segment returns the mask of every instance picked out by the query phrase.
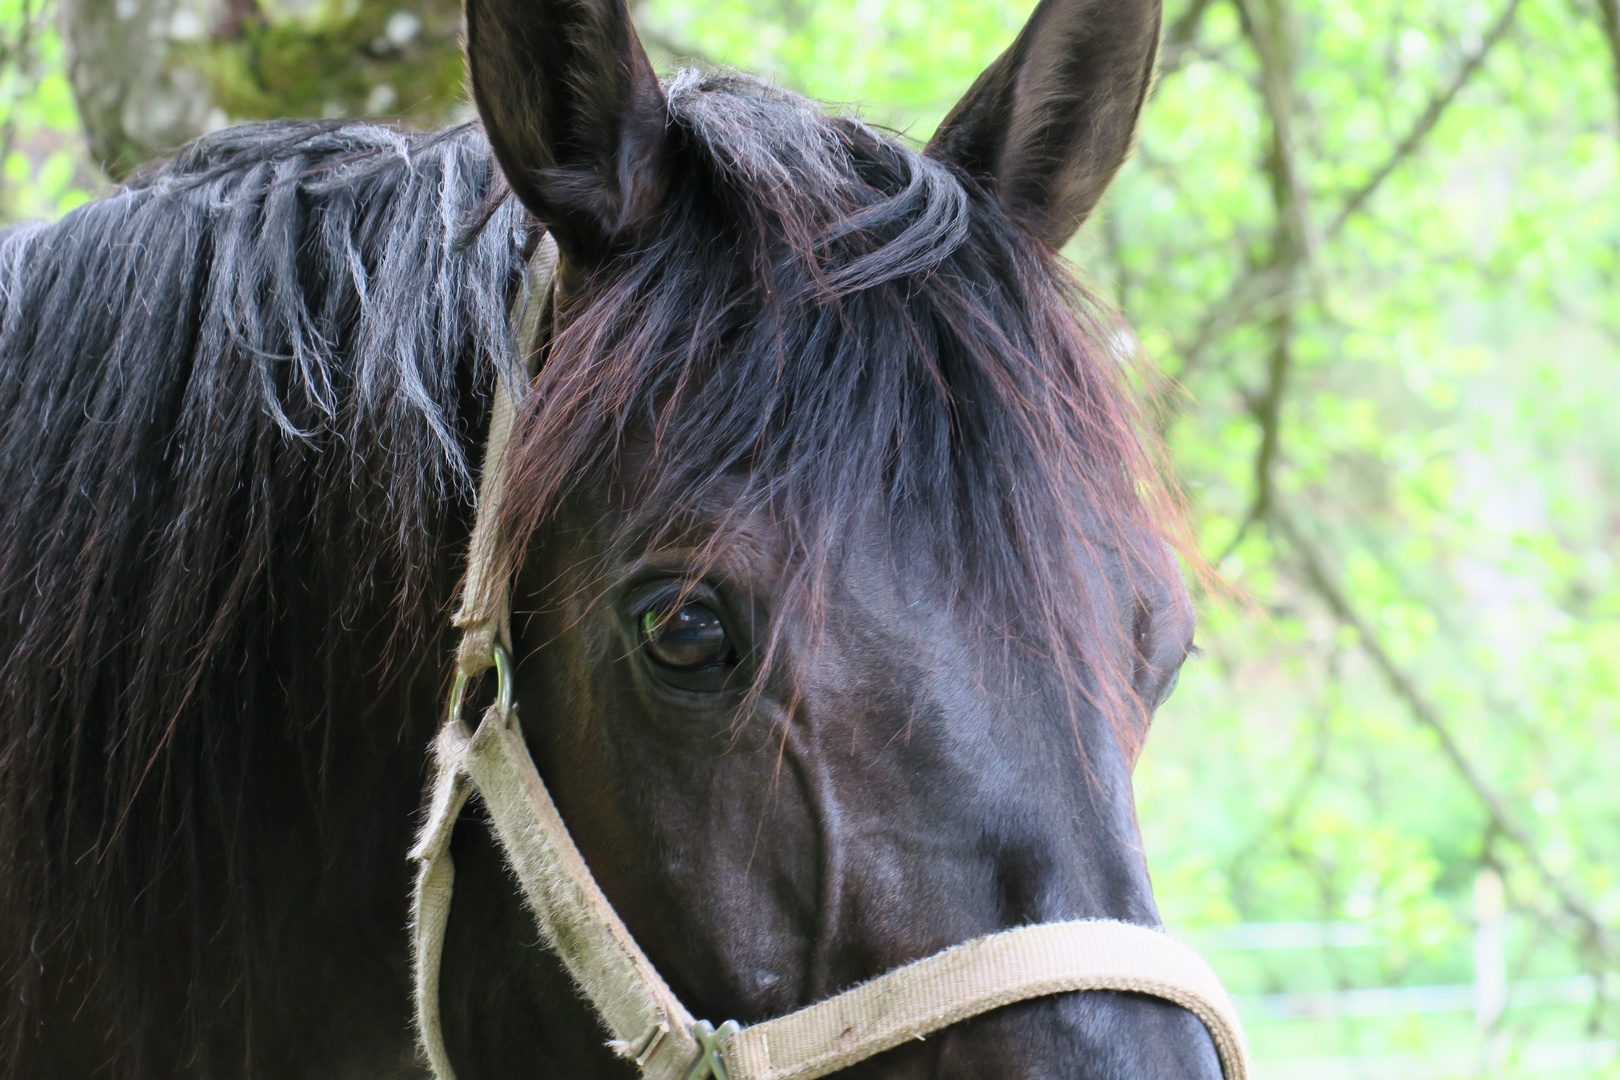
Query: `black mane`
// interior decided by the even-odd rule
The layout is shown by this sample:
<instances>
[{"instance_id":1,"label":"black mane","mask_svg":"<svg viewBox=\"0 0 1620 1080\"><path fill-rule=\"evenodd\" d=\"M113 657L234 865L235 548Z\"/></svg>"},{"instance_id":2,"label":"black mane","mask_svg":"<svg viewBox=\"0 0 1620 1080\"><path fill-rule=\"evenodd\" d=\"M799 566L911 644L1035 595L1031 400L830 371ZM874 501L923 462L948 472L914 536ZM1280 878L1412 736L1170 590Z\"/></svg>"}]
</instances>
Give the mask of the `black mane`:
<instances>
[{"instance_id":1,"label":"black mane","mask_svg":"<svg viewBox=\"0 0 1620 1080\"><path fill-rule=\"evenodd\" d=\"M528 232L521 206L497 198L487 144L470 126L428 136L367 125L297 123L244 126L208 136L110 198L82 207L53 224L19 226L0 236L0 502L0 867L0 950L10 1019L0 1058L10 1061L47 958L57 962L51 976L109 988L133 1032L148 1029L142 973L164 948L209 952L252 951L257 881L271 861L254 850L257 818L312 815L311 843L332 827L325 784L333 755L360 736L359 718L339 711L390 686L389 660L414 676L441 616L472 490L467 450L481 423L483 394L506 359L506 306ZM400 730L400 717L377 717L375 729L402 745L413 777L430 730ZM203 1017L239 1006L244 991L227 985L193 988ZM179 897L147 888L159 870L190 883ZM62 972L66 955L88 955L107 969Z\"/></svg>"}]
</instances>

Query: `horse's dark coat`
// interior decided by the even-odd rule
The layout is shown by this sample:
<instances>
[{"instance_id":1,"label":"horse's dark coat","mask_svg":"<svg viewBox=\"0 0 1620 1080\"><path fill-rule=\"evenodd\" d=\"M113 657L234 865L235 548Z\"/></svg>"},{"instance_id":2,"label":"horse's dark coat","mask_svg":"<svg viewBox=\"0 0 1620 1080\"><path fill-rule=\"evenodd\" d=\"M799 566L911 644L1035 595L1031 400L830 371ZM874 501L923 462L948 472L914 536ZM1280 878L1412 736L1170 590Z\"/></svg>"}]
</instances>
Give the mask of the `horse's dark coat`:
<instances>
[{"instance_id":1,"label":"horse's dark coat","mask_svg":"<svg viewBox=\"0 0 1620 1080\"><path fill-rule=\"evenodd\" d=\"M748 79L683 75L661 89L613 0L476 0L468 8L474 92L515 192L554 229L568 256L561 323L521 423L508 533L528 552L520 600L521 703L535 755L602 883L675 988L702 1012L759 1019L973 934L1024 921L1093 915L1155 920L1131 809L1128 767L1191 634L1184 594L1159 528L1150 464L1087 303L1051 251L1089 211L1123 154L1151 71L1157 4L1046 0L1012 52L983 78L926 155ZM414 1076L406 1007L403 858L448 655L441 625L468 526L473 451L505 344L505 310L533 230L474 130L410 136L365 125L289 124L223 131L112 198L0 239L0 865L3 1066L16 1078ZM463 1077L625 1075L534 934L475 817L455 839L460 878L447 951L445 1028ZM1092 993L1004 1009L850 1072L871 1078L1214 1077L1213 1048L1191 1015L1157 1001ZM720 682L656 672L636 636L645 610L685 593L726 614L739 662Z\"/></svg>"}]
</instances>

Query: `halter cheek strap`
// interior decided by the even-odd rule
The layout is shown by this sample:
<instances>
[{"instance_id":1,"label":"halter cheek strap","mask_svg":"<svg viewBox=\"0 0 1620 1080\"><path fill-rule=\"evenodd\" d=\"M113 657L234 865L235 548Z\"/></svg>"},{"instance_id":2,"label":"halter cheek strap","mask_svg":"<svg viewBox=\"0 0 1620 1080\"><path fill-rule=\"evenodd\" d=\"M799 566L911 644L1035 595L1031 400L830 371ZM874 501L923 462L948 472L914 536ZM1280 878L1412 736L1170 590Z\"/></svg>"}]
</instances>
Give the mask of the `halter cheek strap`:
<instances>
[{"instance_id":1,"label":"halter cheek strap","mask_svg":"<svg viewBox=\"0 0 1620 1080\"><path fill-rule=\"evenodd\" d=\"M1193 950L1158 930L1109 920L1048 923L1010 929L949 948L796 1012L747 1027L696 1020L673 994L596 884L531 759L517 716L511 690L508 567L500 562L496 535L514 407L505 378L497 384L462 603L453 620L463 632L450 711L432 750L435 773L413 857L420 864L412 904L414 994L419 1045L437 1080L455 1080L443 1043L439 1011L439 965L455 880L449 845L456 818L474 789L481 795L495 834L545 942L557 955L606 1029L612 1051L635 1064L645 1080L813 1080L995 1008L1043 996L1079 990L1133 991L1163 998L1189 1009L1207 1026L1227 1080L1248 1080L1248 1054L1233 1004L1212 969ZM552 293L557 249L548 235L532 258L511 318L515 345L527 356ZM474 730L460 716L464 685L494 667L498 694Z\"/></svg>"}]
</instances>

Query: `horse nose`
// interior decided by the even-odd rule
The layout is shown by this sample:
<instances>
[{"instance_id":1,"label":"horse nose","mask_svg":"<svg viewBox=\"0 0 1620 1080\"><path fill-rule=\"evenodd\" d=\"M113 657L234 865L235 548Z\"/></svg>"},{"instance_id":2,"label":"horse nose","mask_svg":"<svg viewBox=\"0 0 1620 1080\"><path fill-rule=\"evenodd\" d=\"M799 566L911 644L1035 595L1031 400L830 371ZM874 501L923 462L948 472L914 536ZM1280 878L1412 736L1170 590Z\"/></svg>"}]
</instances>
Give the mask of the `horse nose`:
<instances>
[{"instance_id":1,"label":"horse nose","mask_svg":"<svg viewBox=\"0 0 1620 1080\"><path fill-rule=\"evenodd\" d=\"M1142 994L1115 992L1092 992L1067 995L1052 1002L1061 1017L1054 1030L1052 1069L1029 1072L1029 1077L1099 1080L1222 1080L1222 1070L1213 1039L1201 1020L1189 1010L1164 999ZM1073 1064L1063 1064L1065 1051L1073 1055Z\"/></svg>"},{"instance_id":2,"label":"horse nose","mask_svg":"<svg viewBox=\"0 0 1620 1080\"><path fill-rule=\"evenodd\" d=\"M1195 1015L1172 1002L1141 994L1107 991L1068 993L1009 1006L956 1025L922 1043L907 1044L837 1075L838 1080L1223 1080L1219 1059L1209 1032Z\"/></svg>"}]
</instances>

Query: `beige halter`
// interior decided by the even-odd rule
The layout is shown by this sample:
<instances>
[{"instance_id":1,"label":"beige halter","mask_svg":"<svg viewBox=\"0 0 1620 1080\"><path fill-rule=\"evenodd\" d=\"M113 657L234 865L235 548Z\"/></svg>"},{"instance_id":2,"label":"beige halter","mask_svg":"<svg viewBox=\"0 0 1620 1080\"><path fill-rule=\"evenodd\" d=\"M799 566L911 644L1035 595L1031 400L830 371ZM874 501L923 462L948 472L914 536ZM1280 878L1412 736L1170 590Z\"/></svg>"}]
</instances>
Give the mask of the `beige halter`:
<instances>
[{"instance_id":1,"label":"beige halter","mask_svg":"<svg viewBox=\"0 0 1620 1080\"><path fill-rule=\"evenodd\" d=\"M1248 1055L1234 1007L1216 975L1194 951L1158 930L1104 919L1023 926L959 944L794 1013L746 1027L697 1021L669 989L597 885L530 758L511 696L508 566L498 565L497 528L514 407L505 380L497 384L461 604L453 622L463 632L450 711L434 747L435 777L412 858L420 862L412 909L416 1020L420 1046L437 1080L455 1080L444 1048L439 1015L439 968L455 875L448 847L457 816L473 789L481 795L501 847L546 943L557 954L609 1034L609 1048L636 1065L646 1080L813 1080L991 1009L1041 996L1080 990L1134 991L1167 999L1196 1013L1213 1037L1226 1080L1248 1080ZM552 296L557 249L547 236L530 262L523 292L513 306L512 325L518 355L530 355L543 311ZM496 667L498 695L474 731L459 716L466 681Z\"/></svg>"}]
</instances>

